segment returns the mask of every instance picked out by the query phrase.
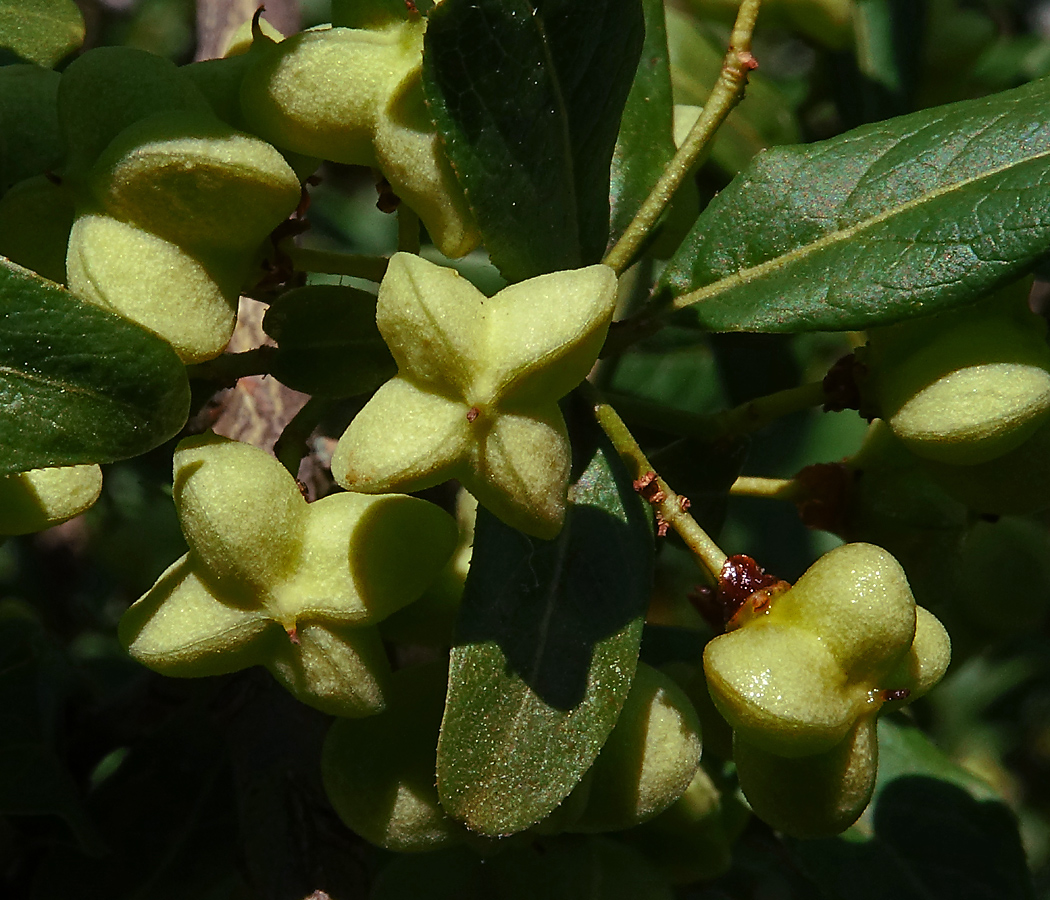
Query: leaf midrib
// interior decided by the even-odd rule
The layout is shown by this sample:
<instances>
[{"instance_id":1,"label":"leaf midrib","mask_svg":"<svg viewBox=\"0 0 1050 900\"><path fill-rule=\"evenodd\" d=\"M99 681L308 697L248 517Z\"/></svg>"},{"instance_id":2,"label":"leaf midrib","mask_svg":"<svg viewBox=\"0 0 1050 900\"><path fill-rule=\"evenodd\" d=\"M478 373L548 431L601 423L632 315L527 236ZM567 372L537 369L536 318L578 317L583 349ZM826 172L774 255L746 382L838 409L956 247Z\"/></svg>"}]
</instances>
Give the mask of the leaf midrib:
<instances>
[{"instance_id":1,"label":"leaf midrib","mask_svg":"<svg viewBox=\"0 0 1050 900\"><path fill-rule=\"evenodd\" d=\"M842 229L831 232L809 243L759 264L742 270L690 292L676 296L669 305L670 310L679 310L691 306L748 283L820 252L834 245L847 242L862 232L869 230L892 218L905 214L912 209L955 191L960 191L1022 165L1041 159L1050 157L1050 146L1041 152L986 171L977 176L966 178L932 190L917 197Z\"/></svg>"}]
</instances>

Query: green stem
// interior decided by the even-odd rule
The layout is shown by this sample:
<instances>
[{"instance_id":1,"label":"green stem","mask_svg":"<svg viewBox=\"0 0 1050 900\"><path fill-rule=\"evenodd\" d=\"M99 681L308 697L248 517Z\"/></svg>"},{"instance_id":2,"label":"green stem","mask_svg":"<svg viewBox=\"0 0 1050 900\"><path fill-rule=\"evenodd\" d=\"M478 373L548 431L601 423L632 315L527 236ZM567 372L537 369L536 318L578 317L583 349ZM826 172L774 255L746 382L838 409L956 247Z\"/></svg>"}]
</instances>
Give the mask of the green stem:
<instances>
[{"instance_id":1,"label":"green stem","mask_svg":"<svg viewBox=\"0 0 1050 900\"><path fill-rule=\"evenodd\" d=\"M788 479L740 476L732 485L729 492L731 496L744 496L795 501L805 490L793 479Z\"/></svg>"},{"instance_id":2,"label":"green stem","mask_svg":"<svg viewBox=\"0 0 1050 900\"><path fill-rule=\"evenodd\" d=\"M727 556L687 511L689 506L687 498L677 495L663 479L659 477L622 419L593 386L584 381L583 390L592 407L597 420L628 469L633 480L656 486L643 488L660 521L665 523L679 534L698 563L716 584Z\"/></svg>"},{"instance_id":3,"label":"green stem","mask_svg":"<svg viewBox=\"0 0 1050 900\"><path fill-rule=\"evenodd\" d=\"M602 262L620 274L625 270L696 161L704 151L729 113L744 97L748 74L756 65L751 52L751 40L760 6L761 0L742 0L719 77L696 123L625 231Z\"/></svg>"},{"instance_id":4,"label":"green stem","mask_svg":"<svg viewBox=\"0 0 1050 900\"><path fill-rule=\"evenodd\" d=\"M402 202L397 209L398 237L398 250L418 255L420 250L420 221L418 215Z\"/></svg>"},{"instance_id":5,"label":"green stem","mask_svg":"<svg viewBox=\"0 0 1050 900\"><path fill-rule=\"evenodd\" d=\"M319 423L328 407L328 401L312 397L292 419L285 428L275 444L274 453L277 458L293 476L297 478L301 461L308 451L308 439Z\"/></svg>"},{"instance_id":6,"label":"green stem","mask_svg":"<svg viewBox=\"0 0 1050 900\"><path fill-rule=\"evenodd\" d=\"M709 442L725 437L739 436L761 429L779 418L822 404L825 400L822 382L812 382L753 399L731 409L709 415L701 415L667 407L624 394L606 391L605 396L612 405L634 423L658 430Z\"/></svg>"},{"instance_id":7,"label":"green stem","mask_svg":"<svg viewBox=\"0 0 1050 900\"><path fill-rule=\"evenodd\" d=\"M389 262L387 258L320 250L288 244L280 248L289 256L296 270L326 274L356 277L376 282L381 281L386 271Z\"/></svg>"},{"instance_id":8,"label":"green stem","mask_svg":"<svg viewBox=\"0 0 1050 900\"><path fill-rule=\"evenodd\" d=\"M759 430L777 419L825 403L825 394L822 382L811 382L759 397L711 417L712 439L724 436L744 434Z\"/></svg>"},{"instance_id":9,"label":"green stem","mask_svg":"<svg viewBox=\"0 0 1050 900\"><path fill-rule=\"evenodd\" d=\"M187 366L187 374L190 379L213 382L220 385L231 386L244 376L269 374L271 361L276 348L271 346L261 346L251 350L235 353L226 353L216 358L200 363Z\"/></svg>"}]
</instances>

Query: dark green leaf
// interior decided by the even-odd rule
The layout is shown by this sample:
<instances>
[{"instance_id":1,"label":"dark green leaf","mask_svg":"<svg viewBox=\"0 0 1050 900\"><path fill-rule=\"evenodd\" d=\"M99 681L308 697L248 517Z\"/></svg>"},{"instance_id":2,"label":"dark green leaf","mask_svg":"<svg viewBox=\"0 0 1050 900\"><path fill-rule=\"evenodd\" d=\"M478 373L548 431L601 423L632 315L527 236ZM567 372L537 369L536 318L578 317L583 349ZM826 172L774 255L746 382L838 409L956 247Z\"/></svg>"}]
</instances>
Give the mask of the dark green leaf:
<instances>
[{"instance_id":1,"label":"dark green leaf","mask_svg":"<svg viewBox=\"0 0 1050 900\"><path fill-rule=\"evenodd\" d=\"M20 740L12 733L8 722L2 721L0 725L5 739L0 744L0 811L5 815L55 815L64 820L76 837L80 846L87 854L98 855L105 851L105 845L85 809L76 783L70 773L51 749L40 742Z\"/></svg>"},{"instance_id":2,"label":"dark green leaf","mask_svg":"<svg viewBox=\"0 0 1050 900\"><path fill-rule=\"evenodd\" d=\"M59 129L57 111L57 90L61 76L56 72L36 65L9 65L0 67L0 195L4 194L15 182L40 174L60 164L64 151ZM17 227L24 229L24 222Z\"/></svg>"},{"instance_id":3,"label":"dark green leaf","mask_svg":"<svg viewBox=\"0 0 1050 900\"><path fill-rule=\"evenodd\" d=\"M65 845L51 843L42 855L33 895L34 900L63 900L74 895L82 900L177 900L232 896L232 883L240 880L230 860L237 857L236 799L230 769L229 750L217 725L220 715L183 711L174 715L147 737L136 741L116 769L89 798L88 806L113 852L98 858L88 858ZM224 709L220 718L227 721L232 715Z\"/></svg>"},{"instance_id":4,"label":"dark green leaf","mask_svg":"<svg viewBox=\"0 0 1050 900\"><path fill-rule=\"evenodd\" d=\"M612 160L610 201L611 205L610 243L614 242L625 229L675 153L673 137L673 107L663 0L643 0L645 38L637 71L627 99Z\"/></svg>"},{"instance_id":5,"label":"dark green leaf","mask_svg":"<svg viewBox=\"0 0 1050 900\"><path fill-rule=\"evenodd\" d=\"M1028 900L1034 896L1014 816L987 785L953 763L916 728L884 719L879 724L879 773L873 801L858 825L841 837L827 840L789 842L793 855L831 897L848 897L852 900L966 900L984 898L999 900Z\"/></svg>"},{"instance_id":6,"label":"dark green leaf","mask_svg":"<svg viewBox=\"0 0 1050 900\"><path fill-rule=\"evenodd\" d=\"M479 508L473 558L451 661L448 698L438 749L438 788L444 808L474 830L491 835L515 833L544 818L566 797L593 761L615 723L633 676L651 583L652 535L643 507L615 451L592 422L584 420L574 432L575 472L569 515L563 533L551 542L526 537Z\"/></svg>"},{"instance_id":7,"label":"dark green leaf","mask_svg":"<svg viewBox=\"0 0 1050 900\"><path fill-rule=\"evenodd\" d=\"M854 49L836 56L832 88L836 97L838 114L847 128L911 112L915 107L912 101L925 59L923 52L927 37L925 27L927 3L910 0L854 0Z\"/></svg>"},{"instance_id":8,"label":"dark green leaf","mask_svg":"<svg viewBox=\"0 0 1050 900\"><path fill-rule=\"evenodd\" d=\"M1050 79L991 97L955 104L868 126L810 146L773 149L763 154L709 205L663 274L661 283L700 325L715 331L792 331L861 329L964 304L1026 272L1050 247L1050 165Z\"/></svg>"},{"instance_id":9,"label":"dark green leaf","mask_svg":"<svg viewBox=\"0 0 1050 900\"><path fill-rule=\"evenodd\" d=\"M185 424L190 392L184 368L169 344L126 320L75 298L72 293L0 258L0 475L45 466L111 461L141 454L174 435Z\"/></svg>"},{"instance_id":10,"label":"dark green leaf","mask_svg":"<svg viewBox=\"0 0 1050 900\"><path fill-rule=\"evenodd\" d=\"M425 42L424 81L428 102L449 156L479 223L489 255L507 280L514 282L540 274L599 262L608 239L610 163L624 105L634 75L644 34L640 0L533 0L444 0L431 14Z\"/></svg>"},{"instance_id":11,"label":"dark green leaf","mask_svg":"<svg viewBox=\"0 0 1050 900\"><path fill-rule=\"evenodd\" d=\"M376 325L376 296L347 286L333 285L314 285L293 290L281 296L269 307L263 325L266 332L277 340L279 345L271 369L272 374L289 387L312 395L328 397L347 397L371 391L396 374L396 365Z\"/></svg>"},{"instance_id":12,"label":"dark green leaf","mask_svg":"<svg viewBox=\"0 0 1050 900\"><path fill-rule=\"evenodd\" d=\"M0 0L0 51L8 51L23 60L50 67L56 64L82 44L84 37L84 20L76 4L71 0Z\"/></svg>"}]
</instances>

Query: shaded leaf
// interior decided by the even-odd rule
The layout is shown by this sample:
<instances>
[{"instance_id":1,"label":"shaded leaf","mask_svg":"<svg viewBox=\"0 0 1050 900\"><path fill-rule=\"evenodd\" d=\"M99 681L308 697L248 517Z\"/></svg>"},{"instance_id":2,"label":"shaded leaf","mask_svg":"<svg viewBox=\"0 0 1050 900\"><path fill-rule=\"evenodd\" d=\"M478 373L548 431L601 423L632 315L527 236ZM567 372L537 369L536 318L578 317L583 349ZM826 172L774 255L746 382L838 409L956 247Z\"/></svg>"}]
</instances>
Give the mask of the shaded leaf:
<instances>
[{"instance_id":1,"label":"shaded leaf","mask_svg":"<svg viewBox=\"0 0 1050 900\"><path fill-rule=\"evenodd\" d=\"M640 0L596 0L584 4L569 0L447 0L434 8L426 34L423 76L428 102L449 157L476 216L490 257L511 283L543 273L599 262L606 245L609 227L609 167L623 109L634 75L644 34Z\"/></svg>"},{"instance_id":2,"label":"shaded leaf","mask_svg":"<svg viewBox=\"0 0 1050 900\"><path fill-rule=\"evenodd\" d=\"M963 304L1025 273L1050 249L1050 164L1050 79L984 99L967 101L864 127L813 145L767 150L708 206L662 275L660 285L675 296L675 306L690 304L683 315L714 331L789 331L862 329Z\"/></svg>"},{"instance_id":3,"label":"shaded leaf","mask_svg":"<svg viewBox=\"0 0 1050 900\"><path fill-rule=\"evenodd\" d=\"M673 137L673 110L667 41L662 0L643 0L645 38L637 71L626 102L612 159L610 200L611 206L610 245L622 234L675 153Z\"/></svg>"},{"instance_id":4,"label":"shaded leaf","mask_svg":"<svg viewBox=\"0 0 1050 900\"><path fill-rule=\"evenodd\" d=\"M0 475L45 466L114 461L143 453L174 435L187 419L189 392L185 370L170 345L141 328L94 305L83 302L64 289L0 258Z\"/></svg>"},{"instance_id":5,"label":"shaded leaf","mask_svg":"<svg viewBox=\"0 0 1050 900\"><path fill-rule=\"evenodd\" d=\"M271 304L263 322L264 328L279 344L271 368L272 375L293 389L318 396L333 397L352 396L371 391L396 374L397 367L376 325L376 296L347 286L333 285L313 285L288 291Z\"/></svg>"},{"instance_id":6,"label":"shaded leaf","mask_svg":"<svg viewBox=\"0 0 1050 900\"><path fill-rule=\"evenodd\" d=\"M33 900L61 900L73 896L86 900L181 900L188 897L230 896L240 876L229 860L235 857L237 833L228 751L214 720L198 711L176 714L153 734L131 747L117 768L89 798L88 806L113 852L98 858L88 858L66 846L53 844L46 848L34 889Z\"/></svg>"},{"instance_id":7,"label":"shaded leaf","mask_svg":"<svg viewBox=\"0 0 1050 900\"><path fill-rule=\"evenodd\" d=\"M370 896L371 900L400 900L411 897L432 900L536 900L670 900L673 896L669 886L648 860L635 849L603 836L564 835L553 839L539 839L526 846L512 848L486 859L464 850L400 855L381 871Z\"/></svg>"},{"instance_id":8,"label":"shaded leaf","mask_svg":"<svg viewBox=\"0 0 1050 900\"><path fill-rule=\"evenodd\" d=\"M72 776L55 753L41 742L20 740L11 731L7 723L1 723L5 738L0 745L0 813L7 815L56 815L66 822L84 852L94 855L104 853L105 845L86 811L77 785Z\"/></svg>"},{"instance_id":9,"label":"shaded leaf","mask_svg":"<svg viewBox=\"0 0 1050 900\"><path fill-rule=\"evenodd\" d=\"M52 67L80 46L84 38L84 20L76 4L71 0L0 0L0 52L7 51L19 59L48 67Z\"/></svg>"},{"instance_id":10,"label":"shaded leaf","mask_svg":"<svg viewBox=\"0 0 1050 900\"><path fill-rule=\"evenodd\" d=\"M615 723L633 677L650 587L653 544L646 513L617 454L589 419L574 432L575 463L569 515L561 536L551 541L529 538L479 508L473 557L451 659L448 697L438 750L438 787L444 809L474 830L491 835L515 833L544 818L566 797L593 761Z\"/></svg>"}]
</instances>

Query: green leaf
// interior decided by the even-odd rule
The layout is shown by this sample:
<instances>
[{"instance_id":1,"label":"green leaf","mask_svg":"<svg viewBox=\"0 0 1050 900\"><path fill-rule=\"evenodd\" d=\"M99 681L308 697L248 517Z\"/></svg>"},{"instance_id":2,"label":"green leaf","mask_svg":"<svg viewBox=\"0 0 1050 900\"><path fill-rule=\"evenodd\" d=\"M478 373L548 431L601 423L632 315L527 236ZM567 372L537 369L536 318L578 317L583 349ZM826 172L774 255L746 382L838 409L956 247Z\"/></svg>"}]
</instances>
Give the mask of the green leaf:
<instances>
[{"instance_id":1,"label":"green leaf","mask_svg":"<svg viewBox=\"0 0 1050 900\"><path fill-rule=\"evenodd\" d=\"M73 0L0 0L0 53L6 51L22 61L33 62L43 66L52 67L78 48L84 40L85 30L83 17Z\"/></svg>"},{"instance_id":2,"label":"green leaf","mask_svg":"<svg viewBox=\"0 0 1050 900\"><path fill-rule=\"evenodd\" d=\"M614 242L624 231L675 153L673 137L673 109L667 40L662 0L643 0L645 38L637 71L627 99L612 160L610 201L611 205L610 243Z\"/></svg>"},{"instance_id":3,"label":"green leaf","mask_svg":"<svg viewBox=\"0 0 1050 900\"><path fill-rule=\"evenodd\" d=\"M315 396L348 397L372 391L396 374L397 367L376 325L376 295L347 286L333 285L312 285L288 291L270 305L263 322L264 330L279 343L271 368L272 375L289 387Z\"/></svg>"},{"instance_id":4,"label":"green leaf","mask_svg":"<svg viewBox=\"0 0 1050 900\"><path fill-rule=\"evenodd\" d=\"M545 817L568 795L595 758L616 721L633 676L650 589L653 543L646 513L618 456L591 420L574 430L575 473L568 519L560 536L550 542L526 537L479 508L472 563L451 658L448 698L438 748L437 785L444 809L472 829L488 835L517 833Z\"/></svg>"},{"instance_id":5,"label":"green leaf","mask_svg":"<svg viewBox=\"0 0 1050 900\"><path fill-rule=\"evenodd\" d=\"M445 147L477 219L490 257L509 282L598 262L606 248L609 226L609 169L623 108L634 76L643 37L643 19L640 0L532 0L446 0L432 11L425 41L423 76L427 99Z\"/></svg>"},{"instance_id":6,"label":"green leaf","mask_svg":"<svg viewBox=\"0 0 1050 900\"><path fill-rule=\"evenodd\" d=\"M958 103L864 127L813 145L774 149L763 154L708 206L661 276L660 287L675 295L674 308L688 306L687 317L714 331L761 331L854 330L923 315L969 302L1028 271L1050 249L1050 221L1045 212L1050 200L1050 79L991 97Z\"/></svg>"},{"instance_id":7,"label":"green leaf","mask_svg":"<svg viewBox=\"0 0 1050 900\"><path fill-rule=\"evenodd\" d=\"M176 434L187 419L189 391L185 370L170 345L137 326L98 307L80 301L69 292L0 257L0 475L46 466L112 461L141 454Z\"/></svg>"},{"instance_id":8,"label":"green leaf","mask_svg":"<svg viewBox=\"0 0 1050 900\"><path fill-rule=\"evenodd\" d=\"M792 854L804 870L833 896L847 896L852 900L957 900L961 897L994 897L998 900L1028 900L1034 896L1014 815L984 782L952 763L918 728L883 719L879 724L879 774L872 803L856 827L836 839L789 842Z\"/></svg>"}]
</instances>

